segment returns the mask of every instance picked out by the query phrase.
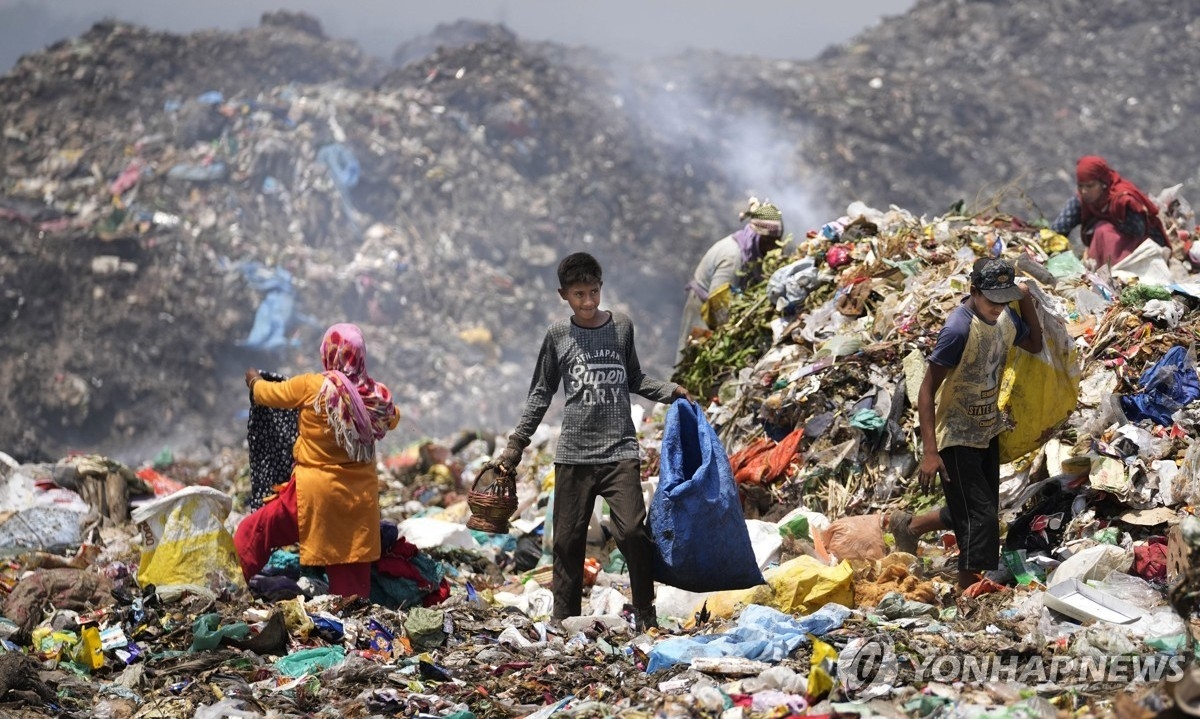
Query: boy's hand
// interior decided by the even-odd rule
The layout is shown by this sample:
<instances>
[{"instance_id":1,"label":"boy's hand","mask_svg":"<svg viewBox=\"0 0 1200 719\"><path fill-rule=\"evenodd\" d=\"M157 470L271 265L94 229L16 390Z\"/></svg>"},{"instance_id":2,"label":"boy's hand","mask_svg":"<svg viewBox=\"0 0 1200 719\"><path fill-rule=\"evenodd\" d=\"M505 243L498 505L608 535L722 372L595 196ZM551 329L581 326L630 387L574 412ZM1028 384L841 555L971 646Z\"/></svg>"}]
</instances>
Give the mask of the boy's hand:
<instances>
[{"instance_id":1,"label":"boy's hand","mask_svg":"<svg viewBox=\"0 0 1200 719\"><path fill-rule=\"evenodd\" d=\"M944 482L949 483L948 475L944 463L939 454L935 453L925 455L919 468L919 472L918 476L920 489L928 494L936 485L937 478L940 476Z\"/></svg>"},{"instance_id":2,"label":"boy's hand","mask_svg":"<svg viewBox=\"0 0 1200 719\"><path fill-rule=\"evenodd\" d=\"M1016 285L1020 290L1022 294L1021 300L1027 300L1033 298L1029 287L1026 282L1017 282Z\"/></svg>"},{"instance_id":3,"label":"boy's hand","mask_svg":"<svg viewBox=\"0 0 1200 719\"><path fill-rule=\"evenodd\" d=\"M695 400L690 394L687 389L680 384L673 393L672 398L677 399L681 398L685 399L692 404L696 404Z\"/></svg>"},{"instance_id":4,"label":"boy's hand","mask_svg":"<svg viewBox=\"0 0 1200 719\"><path fill-rule=\"evenodd\" d=\"M495 470L504 475L513 475L520 462L522 457L522 451L511 446L505 448L498 456L489 463Z\"/></svg>"}]
</instances>

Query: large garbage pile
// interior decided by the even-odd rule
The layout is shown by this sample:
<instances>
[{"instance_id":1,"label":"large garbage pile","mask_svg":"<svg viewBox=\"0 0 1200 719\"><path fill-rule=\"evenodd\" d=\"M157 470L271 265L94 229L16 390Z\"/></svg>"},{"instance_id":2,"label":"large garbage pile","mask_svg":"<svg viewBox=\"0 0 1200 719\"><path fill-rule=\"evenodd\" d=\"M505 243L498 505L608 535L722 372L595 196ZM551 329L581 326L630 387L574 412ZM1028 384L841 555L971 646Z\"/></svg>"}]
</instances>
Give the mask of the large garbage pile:
<instances>
[{"instance_id":1,"label":"large garbage pile","mask_svg":"<svg viewBox=\"0 0 1200 719\"><path fill-rule=\"evenodd\" d=\"M221 408L237 391L238 369L253 363L291 372L311 369L312 349L324 325L346 319L365 327L377 376L392 383L412 434L508 423L525 389L534 340L555 307L553 265L565 249L592 248L610 270L610 300L657 308L641 333L648 361L670 352L660 337L673 335L673 305L689 258L672 248L695 245L723 223L721 189L685 176L630 124L610 79L596 70L580 70L506 37L439 53L387 75L356 48L325 39L302 17L270 15L258 29L236 34L202 33L181 37L110 23L24 59L1 83L4 137L0 147L6 329L4 387L21 388L22 401L5 405L1 444L20 457L104 444L143 457L154 442L210 452L234 440L232 417ZM715 158L694 161L698 177L720 178Z\"/></svg>"},{"instance_id":2,"label":"large garbage pile","mask_svg":"<svg viewBox=\"0 0 1200 719\"><path fill-rule=\"evenodd\" d=\"M168 37L113 23L27 59L0 83L4 316L3 386L15 388L0 425L14 456L0 455L0 544L10 558L0 573L0 705L18 716L778 717L845 713L917 716L1147 716L1174 704L1194 714L1200 682L1187 670L1194 650L1197 485L1198 380L1193 352L1200 295L1177 246L1169 258L1151 250L1110 271L1084 269L1063 239L1005 213L879 210L860 201L811 232L795 221L787 251L767 258L767 281L733 298L727 325L691 349L678 374L702 398L730 456L763 585L744 591L694 594L657 586L661 630L637 635L627 614L628 578L599 505L589 528L587 615L553 627L545 519L553 492L553 425L540 430L523 463L518 510L507 535L468 531L465 493L495 444L489 432L414 442L382 456L384 514L396 562L410 571L364 602L325 596L323 575L286 551L247 586L231 558L227 534L246 511L250 487L240 441L215 441L203 461L167 453L130 466L103 456L56 451L118 435L149 442L151 426L205 434L192 418L217 416L234 438L245 424L224 397L245 401L239 372L249 362L306 370L323 323L348 318L365 326L377 365L421 435L448 436L456 403L472 406L472 424L505 424L528 378L530 341L553 311L552 263L566 246L592 246L611 269L608 300L635 310L646 349L673 334L675 284L701 245L728 230L729 185L747 176L720 166L760 108L781 106L804 144L835 134L826 117L844 123L847 142L816 159L846 169L897 162L888 118L907 109L904 89L880 107L858 95L889 87L859 45L822 58L820 76L791 64L691 58L723 93L670 78L679 65L649 68L644 86L578 64L580 54L526 46L500 34L383 73L300 17L279 15L246 34L257 54L292 46L270 80L256 79L221 34ZM1004 568L963 595L951 589L957 538L930 535L915 556L893 551L881 513L937 502L913 491L915 384L941 321L966 291L965 268L984 254L1006 255L1035 283L1050 342L1036 359L1018 361L1004 401L1017 423L1006 439ZM1012 4L928 2L886 28L985 16L980 38L1030 8ZM640 423L647 494L655 489L661 415ZM915 177L906 190L942 197L947 188L906 165L902 175L859 173L853 184ZM179 80L138 84L147 45L174 62ZM1196 29L1185 8L1166 9L1161 34L1175 39ZM959 147L934 130L913 156L945 158ZM1172 240L1196 227L1183 202L1169 218ZM306 58L328 52L334 75L303 75ZM820 186L819 165L799 163L783 175ZM929 112L938 129L955 119L957 98ZM1121 17L1126 5L1089 8L1088 22ZM707 112L725 135L708 154ZM1187 178L1185 157L1157 185ZM787 146L761 133L768 157Z\"/></svg>"},{"instance_id":3,"label":"large garbage pile","mask_svg":"<svg viewBox=\"0 0 1200 719\"><path fill-rule=\"evenodd\" d=\"M789 146L760 156L762 165L785 169L815 199L815 209L843 207L857 199L882 208L892 203L921 214L940 214L960 199L982 211L999 202L1005 211L1053 217L1073 187L1073 162L1083 154L1102 154L1136 182L1158 187L1200 180L1199 124L1194 91L1179 73L1200 61L1200 8L1166 0L1094 4L1081 0L1056 0L1042 4L921 0L907 13L886 19L846 43L825 49L815 61L801 62L694 53L645 67L646 86L690 109L676 118L697 135L717 143L758 136L761 122L746 122L747 110L789 139ZM724 119L730 120L728 132L709 132ZM731 47L731 55L753 55Z\"/></svg>"}]
</instances>

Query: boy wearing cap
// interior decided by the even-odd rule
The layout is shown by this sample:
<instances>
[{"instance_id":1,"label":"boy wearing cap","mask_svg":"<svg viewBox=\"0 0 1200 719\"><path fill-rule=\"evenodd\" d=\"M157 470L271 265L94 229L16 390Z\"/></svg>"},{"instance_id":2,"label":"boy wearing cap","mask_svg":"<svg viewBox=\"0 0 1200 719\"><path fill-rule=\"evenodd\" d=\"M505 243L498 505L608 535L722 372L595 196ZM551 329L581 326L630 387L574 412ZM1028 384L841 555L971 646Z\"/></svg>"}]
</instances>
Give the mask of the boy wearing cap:
<instances>
[{"instance_id":1,"label":"boy wearing cap","mask_svg":"<svg viewBox=\"0 0 1200 719\"><path fill-rule=\"evenodd\" d=\"M1032 296L1024 283L1015 283L1012 263L1000 258L977 259L972 269L970 295L949 316L927 361L927 368L917 399L923 454L918 476L922 490L927 492L940 475L946 505L916 517L902 511L893 514L889 524L900 550L915 553L920 534L947 528L953 529L959 546L958 585L963 589L976 582L979 573L997 569L1000 549L998 509L999 499L999 459L998 436L1005 427L997 406L999 384L1009 348L1014 345L1034 354L1042 350L1042 330ZM1008 305L1017 300L1019 314Z\"/></svg>"}]
</instances>

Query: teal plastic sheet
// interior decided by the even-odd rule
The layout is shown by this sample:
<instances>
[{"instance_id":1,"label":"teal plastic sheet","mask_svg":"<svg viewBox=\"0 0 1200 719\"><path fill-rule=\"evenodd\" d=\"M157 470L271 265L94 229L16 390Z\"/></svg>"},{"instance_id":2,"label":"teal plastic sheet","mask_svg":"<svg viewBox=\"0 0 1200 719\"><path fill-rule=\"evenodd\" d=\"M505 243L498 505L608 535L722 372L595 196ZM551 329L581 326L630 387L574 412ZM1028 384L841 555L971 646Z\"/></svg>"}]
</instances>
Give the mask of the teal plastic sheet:
<instances>
[{"instance_id":1,"label":"teal plastic sheet","mask_svg":"<svg viewBox=\"0 0 1200 719\"><path fill-rule=\"evenodd\" d=\"M279 659L274 665L282 674L291 677L298 677L311 674L315 674L342 663L346 657L341 646L328 646L302 650L288 655Z\"/></svg>"}]
</instances>

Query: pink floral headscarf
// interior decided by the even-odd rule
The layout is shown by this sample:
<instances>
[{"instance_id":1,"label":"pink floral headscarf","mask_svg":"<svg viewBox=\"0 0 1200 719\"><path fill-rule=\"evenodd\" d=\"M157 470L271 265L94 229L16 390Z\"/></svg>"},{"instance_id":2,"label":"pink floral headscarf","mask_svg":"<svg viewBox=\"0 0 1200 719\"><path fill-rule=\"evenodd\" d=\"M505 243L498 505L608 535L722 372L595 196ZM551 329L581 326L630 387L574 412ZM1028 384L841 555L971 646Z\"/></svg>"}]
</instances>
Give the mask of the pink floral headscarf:
<instances>
[{"instance_id":1,"label":"pink floral headscarf","mask_svg":"<svg viewBox=\"0 0 1200 719\"><path fill-rule=\"evenodd\" d=\"M389 389L383 384L375 382L367 373L365 343L360 329L354 324L340 323L329 327L322 340L321 351L325 379L314 403L314 409L325 416L338 444L356 461L368 461L373 458L375 441L382 438L388 430L395 410Z\"/></svg>"}]
</instances>

